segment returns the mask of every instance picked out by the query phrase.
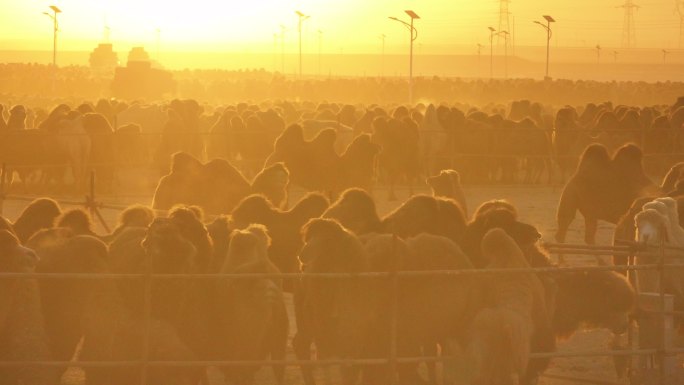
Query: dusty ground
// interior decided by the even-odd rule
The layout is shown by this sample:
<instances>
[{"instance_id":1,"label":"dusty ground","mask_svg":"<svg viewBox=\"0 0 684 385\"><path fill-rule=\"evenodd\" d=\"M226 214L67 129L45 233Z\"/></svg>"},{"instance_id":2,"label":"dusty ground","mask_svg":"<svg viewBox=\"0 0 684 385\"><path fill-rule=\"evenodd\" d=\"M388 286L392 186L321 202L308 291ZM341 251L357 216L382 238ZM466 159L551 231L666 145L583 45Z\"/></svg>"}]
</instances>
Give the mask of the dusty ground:
<instances>
[{"instance_id":1,"label":"dusty ground","mask_svg":"<svg viewBox=\"0 0 684 385\"><path fill-rule=\"evenodd\" d=\"M556 227L555 220L555 210L560 194L560 188L546 187L491 187L465 188L469 207L471 213L481 202L491 199L506 198L518 207L522 221L534 224L541 232L545 240L552 241ZM613 368L613 360L609 357L593 357L589 358L562 358L554 359L548 374L597 380L601 383L628 383L624 381L618 381ZM559 351L607 350L611 339L610 334L604 331L587 331L578 333L569 340L559 343ZM571 243L581 243L583 239L583 221L580 215L575 221L568 234L567 241ZM375 193L381 215L393 209L400 202L386 202L386 190L379 190ZM597 239L598 244L607 245L611 243L613 225L601 222ZM4 215L14 220L26 203L9 201L5 203ZM102 198L113 203L150 203L151 197L142 197L110 198ZM548 385L581 384L584 382L547 377L543 377L539 384ZM64 384L74 385L83 383L80 370L74 369L65 376ZM301 381L298 368L288 368L286 384L300 385ZM260 384L270 384L274 383L270 370L262 369L258 375ZM111 210L103 210L103 215L110 225L114 224L118 212ZM594 264L592 257L577 257L568 262L574 264ZM222 377L217 371L212 377L212 383L223 385ZM408 191L398 191L399 199L407 197ZM295 202L300 193L293 192L291 201Z\"/></svg>"}]
</instances>

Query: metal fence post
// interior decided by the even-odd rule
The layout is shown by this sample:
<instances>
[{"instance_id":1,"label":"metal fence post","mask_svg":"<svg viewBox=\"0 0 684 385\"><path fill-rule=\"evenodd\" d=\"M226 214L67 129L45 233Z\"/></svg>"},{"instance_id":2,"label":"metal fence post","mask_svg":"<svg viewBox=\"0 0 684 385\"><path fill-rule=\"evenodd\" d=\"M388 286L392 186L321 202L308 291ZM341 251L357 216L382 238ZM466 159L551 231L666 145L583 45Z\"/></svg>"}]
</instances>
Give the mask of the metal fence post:
<instances>
[{"instance_id":1,"label":"metal fence post","mask_svg":"<svg viewBox=\"0 0 684 385\"><path fill-rule=\"evenodd\" d=\"M152 266L153 262L150 256L146 255L144 279L143 277L144 287L143 328L142 355L141 375L140 376L141 380L140 385L148 385L148 370L149 362L151 323L151 312L152 282Z\"/></svg>"},{"instance_id":2,"label":"metal fence post","mask_svg":"<svg viewBox=\"0 0 684 385\"><path fill-rule=\"evenodd\" d=\"M674 376L677 365L675 361L675 357L670 357L670 350L672 346L673 332L673 320L671 315L673 308L672 303L666 302L665 284L666 250L665 240L662 240L660 247L660 259L658 266L660 279L659 296L660 303L659 308L660 315L659 320L659 325L661 336L659 343L658 355L659 369L659 383L662 385L669 383L670 376Z\"/></svg>"},{"instance_id":3,"label":"metal fence post","mask_svg":"<svg viewBox=\"0 0 684 385\"><path fill-rule=\"evenodd\" d=\"M398 320L398 279L397 270L395 267L391 272L389 276L391 287L391 307L390 330L390 355L388 359L390 380L390 385L394 385L398 384L397 359Z\"/></svg>"},{"instance_id":4,"label":"metal fence post","mask_svg":"<svg viewBox=\"0 0 684 385\"><path fill-rule=\"evenodd\" d=\"M0 217L1 215L2 217L3 213L4 202L6 194L5 190L6 182L6 164L2 162L2 166L0 172Z\"/></svg>"},{"instance_id":5,"label":"metal fence post","mask_svg":"<svg viewBox=\"0 0 684 385\"><path fill-rule=\"evenodd\" d=\"M90 177L89 190L89 194L86 198L85 206L89 210L90 214L98 219L105 230L109 233L111 230L99 210L95 195L96 179L96 175L94 170L91 170Z\"/></svg>"}]
</instances>

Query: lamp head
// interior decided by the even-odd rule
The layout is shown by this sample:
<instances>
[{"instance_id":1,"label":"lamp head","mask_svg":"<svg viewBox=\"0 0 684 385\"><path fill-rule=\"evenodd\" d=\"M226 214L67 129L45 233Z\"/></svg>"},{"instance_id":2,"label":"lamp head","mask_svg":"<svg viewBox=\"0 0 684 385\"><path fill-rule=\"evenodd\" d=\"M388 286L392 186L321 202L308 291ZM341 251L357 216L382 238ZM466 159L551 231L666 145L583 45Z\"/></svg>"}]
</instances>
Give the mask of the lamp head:
<instances>
[{"instance_id":1,"label":"lamp head","mask_svg":"<svg viewBox=\"0 0 684 385\"><path fill-rule=\"evenodd\" d=\"M420 18L414 11L410 10L406 10L405 13L411 17L413 19L420 19Z\"/></svg>"}]
</instances>

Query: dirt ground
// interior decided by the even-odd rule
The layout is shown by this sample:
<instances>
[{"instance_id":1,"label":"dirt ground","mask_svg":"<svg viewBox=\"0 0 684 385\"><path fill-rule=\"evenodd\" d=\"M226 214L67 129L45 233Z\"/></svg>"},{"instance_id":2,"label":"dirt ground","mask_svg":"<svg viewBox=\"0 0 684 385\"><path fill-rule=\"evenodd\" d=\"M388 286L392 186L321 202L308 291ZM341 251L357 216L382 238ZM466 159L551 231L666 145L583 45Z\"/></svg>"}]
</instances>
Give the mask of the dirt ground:
<instances>
[{"instance_id":1,"label":"dirt ground","mask_svg":"<svg viewBox=\"0 0 684 385\"><path fill-rule=\"evenodd\" d=\"M555 187L511 187L492 186L465 188L470 213L481 203L486 200L504 198L509 200L518 208L522 221L535 225L543 235L544 240L553 241L553 235L556 229L555 216L556 206L562 189ZM553 360L547 376L541 378L540 385L565 385L586 383L581 381L561 379L551 377L562 376L594 380L598 383L628 383L624 380L619 381L616 377L612 357L581 357L579 358L558 358ZM581 331L570 339L559 344L558 351L595 351L608 349L612 337L607 331ZM567 243L583 243L583 218L578 215L568 234ZM387 202L385 189L378 189L375 194L381 216L390 211L401 202ZM6 201L4 208L4 215L13 221L26 204L25 202ZM611 245L613 225L600 223L597 242L602 245ZM151 197L102 198L106 201L125 204L136 203L150 204ZM63 384L75 385L83 383L81 371L73 368L64 378ZM291 367L287 369L286 384L298 385L302 383L298 368ZM274 384L270 369L262 369L258 376L258 384ZM576 265L596 265L592 257L575 257L567 262ZM103 210L104 219L111 225L115 223L118 212L111 210ZM219 371L212 370L212 383L218 385L225 384ZM402 190L397 193L400 200L408 196L408 190ZM292 191L291 202L295 202L302 192ZM427 193L427 189L417 191ZM98 231L104 232L100 225ZM295 358L290 350L290 357ZM321 385L327 383L320 380ZM323 375L319 373L321 380Z\"/></svg>"}]
</instances>

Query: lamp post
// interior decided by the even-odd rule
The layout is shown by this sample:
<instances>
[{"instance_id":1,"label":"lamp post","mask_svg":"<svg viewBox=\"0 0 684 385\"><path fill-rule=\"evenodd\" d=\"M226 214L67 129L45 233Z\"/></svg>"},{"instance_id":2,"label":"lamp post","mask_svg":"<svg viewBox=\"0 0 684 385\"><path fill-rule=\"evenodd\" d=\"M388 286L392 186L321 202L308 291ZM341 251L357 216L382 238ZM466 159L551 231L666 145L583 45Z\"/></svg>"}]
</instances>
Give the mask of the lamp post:
<instances>
[{"instance_id":1,"label":"lamp post","mask_svg":"<svg viewBox=\"0 0 684 385\"><path fill-rule=\"evenodd\" d=\"M385 43L386 35L381 33L380 38L382 43L381 56L381 68L380 74L381 78L384 77L385 59Z\"/></svg>"},{"instance_id":2,"label":"lamp post","mask_svg":"<svg viewBox=\"0 0 684 385\"><path fill-rule=\"evenodd\" d=\"M298 16L298 21L299 43L299 76L301 79L302 75L302 29L303 21L309 18L311 16L306 15L299 11L295 11Z\"/></svg>"},{"instance_id":3,"label":"lamp post","mask_svg":"<svg viewBox=\"0 0 684 385\"><path fill-rule=\"evenodd\" d=\"M596 46L597 56L597 65L601 64L600 63L601 53L601 49L602 49L600 45L598 45Z\"/></svg>"},{"instance_id":4,"label":"lamp post","mask_svg":"<svg viewBox=\"0 0 684 385\"><path fill-rule=\"evenodd\" d=\"M402 24L408 28L410 33L410 43L409 66L409 103L412 104L413 102L413 42L417 39L418 35L417 29L414 27L414 23L415 19L421 19L414 11L410 10L406 10L405 12L411 19L410 23L408 23L395 17L389 17L390 19L398 22Z\"/></svg>"},{"instance_id":5,"label":"lamp post","mask_svg":"<svg viewBox=\"0 0 684 385\"><path fill-rule=\"evenodd\" d=\"M274 75L277 71L277 52L278 38L278 34L274 32L273 37L273 69Z\"/></svg>"},{"instance_id":6,"label":"lamp post","mask_svg":"<svg viewBox=\"0 0 684 385\"><path fill-rule=\"evenodd\" d=\"M542 22L534 21L534 23L538 24L546 30L547 34L547 38L546 59L546 70L545 79L549 79L549 71L550 45L550 41L552 36L552 32L550 24L556 21L552 17L548 15L543 15L544 19L545 19L547 23L545 26Z\"/></svg>"},{"instance_id":7,"label":"lamp post","mask_svg":"<svg viewBox=\"0 0 684 385\"><path fill-rule=\"evenodd\" d=\"M670 52L664 49L662 50L663 56L663 63L664 65L668 62L666 62L667 58L667 56Z\"/></svg>"},{"instance_id":8,"label":"lamp post","mask_svg":"<svg viewBox=\"0 0 684 385\"><path fill-rule=\"evenodd\" d=\"M63 12L57 7L52 4L49 8L53 11L53 15L47 12L42 12L53 20L53 67L56 67L56 59L57 41L58 23L57 14Z\"/></svg>"},{"instance_id":9,"label":"lamp post","mask_svg":"<svg viewBox=\"0 0 684 385\"><path fill-rule=\"evenodd\" d=\"M507 80L508 76L508 49L507 51L509 32L507 31L500 31L494 35L497 36L504 36L505 52L505 77Z\"/></svg>"},{"instance_id":10,"label":"lamp post","mask_svg":"<svg viewBox=\"0 0 684 385\"><path fill-rule=\"evenodd\" d=\"M496 31L492 26L488 27L488 28L490 32L490 80L493 79L493 39Z\"/></svg>"},{"instance_id":11,"label":"lamp post","mask_svg":"<svg viewBox=\"0 0 684 385\"><path fill-rule=\"evenodd\" d=\"M281 73L284 77L285 71L284 72L285 55L285 36L286 28L282 23L280 26L281 31L280 35L281 41Z\"/></svg>"},{"instance_id":12,"label":"lamp post","mask_svg":"<svg viewBox=\"0 0 684 385\"><path fill-rule=\"evenodd\" d=\"M319 76L323 75L322 74L322 45L323 33L320 29L316 32L318 32L318 67Z\"/></svg>"},{"instance_id":13,"label":"lamp post","mask_svg":"<svg viewBox=\"0 0 684 385\"><path fill-rule=\"evenodd\" d=\"M483 45L478 43L477 45L478 51L477 50L478 56L478 73L481 75L479 68L481 68L481 51L483 47Z\"/></svg>"},{"instance_id":14,"label":"lamp post","mask_svg":"<svg viewBox=\"0 0 684 385\"><path fill-rule=\"evenodd\" d=\"M159 63L160 61L160 50L161 36L161 32L160 28L156 28L156 59Z\"/></svg>"}]
</instances>

